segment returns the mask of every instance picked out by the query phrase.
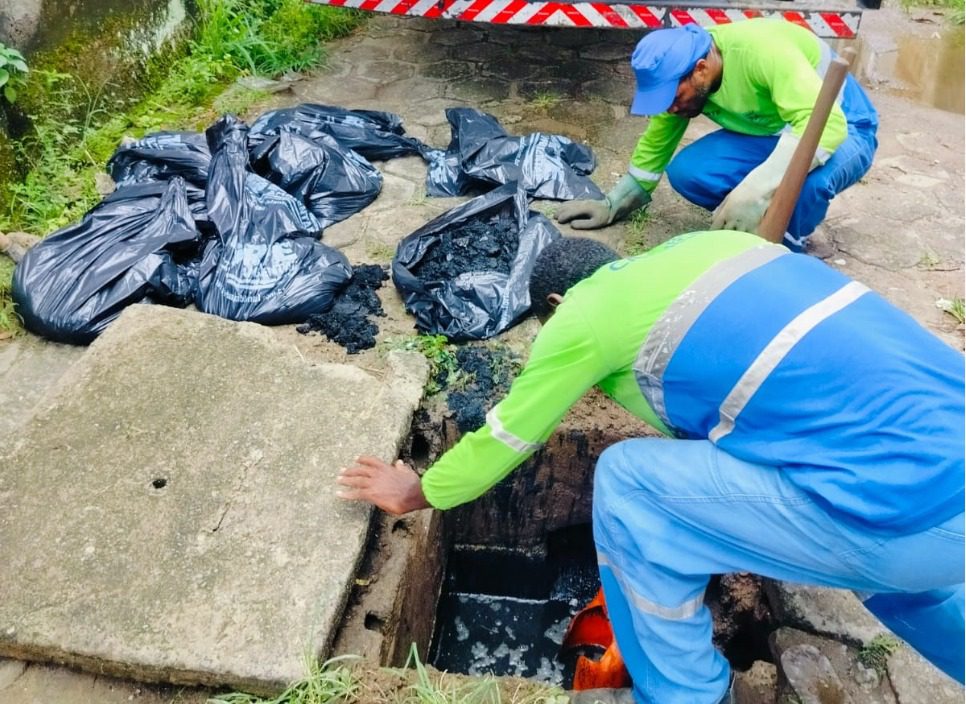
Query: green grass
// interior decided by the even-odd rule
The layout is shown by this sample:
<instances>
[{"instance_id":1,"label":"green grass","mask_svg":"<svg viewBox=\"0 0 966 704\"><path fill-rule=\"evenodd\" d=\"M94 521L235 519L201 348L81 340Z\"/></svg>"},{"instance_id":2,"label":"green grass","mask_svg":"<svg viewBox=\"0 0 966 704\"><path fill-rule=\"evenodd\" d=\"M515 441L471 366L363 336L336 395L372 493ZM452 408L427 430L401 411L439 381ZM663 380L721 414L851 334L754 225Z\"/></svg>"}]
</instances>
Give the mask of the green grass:
<instances>
[{"instance_id":1,"label":"green grass","mask_svg":"<svg viewBox=\"0 0 966 704\"><path fill-rule=\"evenodd\" d=\"M42 237L78 220L102 198L95 188L95 174L100 173L124 136L138 137L160 130L202 130L222 112L242 112L265 96L257 91L230 91L219 101L226 87L241 75L276 76L287 72L308 70L324 63L324 42L347 34L363 21L364 13L304 3L300 0L198 0L198 14L191 37L182 50L163 54L147 66L146 75L154 76L152 88L141 98L121 108L107 97L109 86L93 91L85 77L49 70L34 70L29 77L42 98L42 111L29 115L33 130L15 145L17 161L27 166L24 179L7 187L6 202L0 209L0 231L23 230ZM4 269L0 271L0 333L18 330L17 318L10 312L9 287L10 275Z\"/></svg>"},{"instance_id":2,"label":"green grass","mask_svg":"<svg viewBox=\"0 0 966 704\"><path fill-rule=\"evenodd\" d=\"M309 663L306 677L292 684L276 697L266 698L238 692L217 696L208 700L209 704L327 704L331 702L353 702L361 684L349 669L340 663L348 658L336 658L323 663Z\"/></svg>"},{"instance_id":3,"label":"green grass","mask_svg":"<svg viewBox=\"0 0 966 704\"><path fill-rule=\"evenodd\" d=\"M625 223L625 235L623 245L623 254L628 257L639 255L650 249L650 245L647 236L646 232L648 220L648 208L643 208L634 211Z\"/></svg>"},{"instance_id":4,"label":"green grass","mask_svg":"<svg viewBox=\"0 0 966 704\"><path fill-rule=\"evenodd\" d=\"M491 676L480 678L448 675L428 669L420 659L414 645L404 669L381 668L377 671L356 669L342 662L350 658L337 658L321 665L314 666L306 677L293 684L277 697L264 698L242 693L232 693L209 699L209 704L565 704L568 698L555 689L535 684L501 681Z\"/></svg>"},{"instance_id":5,"label":"green grass","mask_svg":"<svg viewBox=\"0 0 966 704\"><path fill-rule=\"evenodd\" d=\"M940 299L936 301L936 306L951 316L960 324L966 323L966 303L963 298L955 298L953 299Z\"/></svg>"}]
</instances>

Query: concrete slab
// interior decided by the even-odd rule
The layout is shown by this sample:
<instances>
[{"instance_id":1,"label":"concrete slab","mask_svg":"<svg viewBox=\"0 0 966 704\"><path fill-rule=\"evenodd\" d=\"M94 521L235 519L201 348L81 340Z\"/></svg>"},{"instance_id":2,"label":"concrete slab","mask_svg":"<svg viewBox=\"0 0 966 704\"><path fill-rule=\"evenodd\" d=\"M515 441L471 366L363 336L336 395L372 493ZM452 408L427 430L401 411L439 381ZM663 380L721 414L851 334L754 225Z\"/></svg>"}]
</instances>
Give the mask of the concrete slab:
<instances>
[{"instance_id":1,"label":"concrete slab","mask_svg":"<svg viewBox=\"0 0 966 704\"><path fill-rule=\"evenodd\" d=\"M29 419L34 406L46 392L61 376L71 364L84 353L86 348L46 342L34 336L26 335L0 342L0 408L4 409L0 417L0 439L10 435Z\"/></svg>"},{"instance_id":2,"label":"concrete slab","mask_svg":"<svg viewBox=\"0 0 966 704\"><path fill-rule=\"evenodd\" d=\"M421 356L392 353L391 373L381 380L358 368L334 364L310 365L266 328L164 307L132 305L66 374L60 392L43 402L0 464L0 655L27 660L58 661L102 673L147 681L232 686L258 691L275 689L303 675L305 658L327 655L368 533L371 509L336 499L334 474L363 451L393 458L408 431L411 414L421 396L427 366Z\"/></svg>"}]
</instances>

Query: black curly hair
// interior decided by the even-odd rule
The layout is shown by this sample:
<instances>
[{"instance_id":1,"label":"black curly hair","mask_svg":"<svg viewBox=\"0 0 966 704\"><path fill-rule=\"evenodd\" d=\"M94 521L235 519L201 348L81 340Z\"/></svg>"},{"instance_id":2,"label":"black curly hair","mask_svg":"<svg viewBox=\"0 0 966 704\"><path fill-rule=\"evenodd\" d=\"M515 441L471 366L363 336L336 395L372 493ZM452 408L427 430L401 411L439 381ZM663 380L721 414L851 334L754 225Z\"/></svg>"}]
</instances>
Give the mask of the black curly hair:
<instances>
[{"instance_id":1,"label":"black curly hair","mask_svg":"<svg viewBox=\"0 0 966 704\"><path fill-rule=\"evenodd\" d=\"M553 310L547 298L551 293L563 294L578 282L591 275L604 265L619 259L619 255L611 248L593 239L581 237L561 237L550 244L540 252L535 262L529 281L529 290L532 312L542 319L547 317Z\"/></svg>"}]
</instances>

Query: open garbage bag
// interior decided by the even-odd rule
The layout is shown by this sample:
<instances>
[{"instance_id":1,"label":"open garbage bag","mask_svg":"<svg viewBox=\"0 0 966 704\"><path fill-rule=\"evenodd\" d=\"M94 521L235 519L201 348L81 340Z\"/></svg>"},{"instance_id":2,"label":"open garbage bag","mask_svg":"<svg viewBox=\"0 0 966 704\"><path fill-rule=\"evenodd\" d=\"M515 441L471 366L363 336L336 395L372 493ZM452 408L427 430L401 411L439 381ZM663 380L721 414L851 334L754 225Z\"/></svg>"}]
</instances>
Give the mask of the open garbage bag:
<instances>
[{"instance_id":1,"label":"open garbage bag","mask_svg":"<svg viewBox=\"0 0 966 704\"><path fill-rule=\"evenodd\" d=\"M145 299L181 307L191 302L196 280L189 260L197 250L199 238L188 203L184 181L178 176L165 183L146 183L119 188L85 215L81 222L58 231L31 248L15 269L13 280L13 297L27 329L54 341L76 344L89 344L128 305Z\"/></svg>"},{"instance_id":2,"label":"open garbage bag","mask_svg":"<svg viewBox=\"0 0 966 704\"><path fill-rule=\"evenodd\" d=\"M560 200L603 198L603 194L588 176L595 169L596 161L592 151L588 146L575 143L567 137L537 132L521 137L508 135L495 117L472 108L450 108L445 111L452 131L451 142L445 153L433 152L428 156L429 170L426 183L427 194L437 196L462 195L474 189L485 190L497 185L515 182L532 198Z\"/></svg>"},{"instance_id":3,"label":"open garbage bag","mask_svg":"<svg viewBox=\"0 0 966 704\"><path fill-rule=\"evenodd\" d=\"M301 202L264 178L248 171L247 125L230 116L217 121L206 133L213 158L210 170L207 191L208 214L217 231L217 236L206 243L199 271L197 305L202 311L230 319L272 324L298 323L325 311L332 305L335 293L351 278L351 268L344 255L319 241L320 224Z\"/></svg>"},{"instance_id":4,"label":"open garbage bag","mask_svg":"<svg viewBox=\"0 0 966 704\"><path fill-rule=\"evenodd\" d=\"M314 141L322 135L330 135L343 148L352 150L369 160L385 160L408 155L419 154L429 149L423 142L405 135L401 118L393 113L364 110L349 110L344 108L314 104L304 104L291 108L286 108L264 113L252 124L249 137L251 149L257 149L264 140L278 135L283 128L296 131L304 137Z\"/></svg>"},{"instance_id":5,"label":"open garbage bag","mask_svg":"<svg viewBox=\"0 0 966 704\"><path fill-rule=\"evenodd\" d=\"M526 193L512 182L475 198L443 214L404 238L399 245L392 263L392 277L408 311L416 317L416 326L421 332L444 335L452 340L479 340L491 337L507 329L524 317L530 308L529 277L539 251L561 235L543 215L529 211Z\"/></svg>"},{"instance_id":6,"label":"open garbage bag","mask_svg":"<svg viewBox=\"0 0 966 704\"><path fill-rule=\"evenodd\" d=\"M322 229L347 218L365 207L377 197L382 188L382 176L372 164L352 150L343 148L328 134L320 134L311 141L286 127L276 136L266 139L250 151L252 169L303 203L316 218Z\"/></svg>"}]
</instances>

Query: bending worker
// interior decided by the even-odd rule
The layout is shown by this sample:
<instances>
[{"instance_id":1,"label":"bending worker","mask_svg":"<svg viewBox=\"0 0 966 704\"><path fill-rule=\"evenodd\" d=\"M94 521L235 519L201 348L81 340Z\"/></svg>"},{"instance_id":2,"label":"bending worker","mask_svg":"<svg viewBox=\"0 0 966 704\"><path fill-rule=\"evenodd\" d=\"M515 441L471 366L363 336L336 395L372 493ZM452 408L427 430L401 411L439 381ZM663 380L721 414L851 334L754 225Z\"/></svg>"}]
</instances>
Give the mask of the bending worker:
<instances>
[{"instance_id":1,"label":"bending worker","mask_svg":"<svg viewBox=\"0 0 966 704\"><path fill-rule=\"evenodd\" d=\"M363 457L339 474L340 497L371 502L394 515L430 506L446 509L479 497L541 446L573 403L594 385L669 438L628 439L605 450L597 461L593 500L593 526L608 613L639 704L713 704L726 699L730 665L711 643L711 616L702 599L711 574L746 571L781 580L852 589L870 595L864 604L890 628L948 674L963 682L964 359L961 355L875 293L818 260L742 232L720 231L681 235L639 257L620 259L608 247L584 238L561 238L539 254L529 285L534 311L545 320L525 367L479 430L466 435L420 477L403 463Z\"/></svg>"},{"instance_id":2,"label":"bending worker","mask_svg":"<svg viewBox=\"0 0 966 704\"><path fill-rule=\"evenodd\" d=\"M630 111L637 115L653 115L631 157L629 170L603 200L572 201L558 207L556 219L579 230L604 227L647 205L665 169L672 187L689 201L714 212L711 228L755 232L787 167L812 112L826 70L834 56L829 46L807 29L784 20L756 19L704 29L696 25L653 31L639 42L631 59L638 87ZM870 168L876 147L877 113L857 81L849 75L822 133L818 149L783 241L792 251L801 251L807 238L824 218L831 198L859 180ZM693 142L671 159L691 119L702 113L723 128Z\"/></svg>"}]
</instances>

